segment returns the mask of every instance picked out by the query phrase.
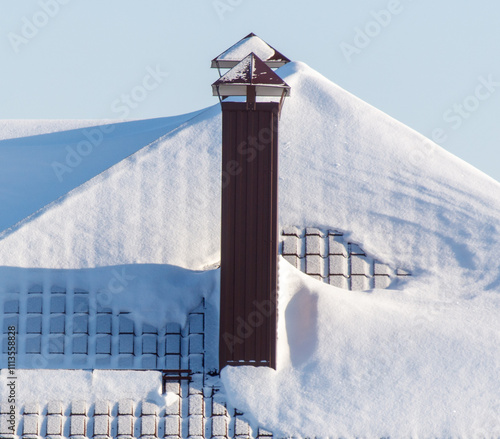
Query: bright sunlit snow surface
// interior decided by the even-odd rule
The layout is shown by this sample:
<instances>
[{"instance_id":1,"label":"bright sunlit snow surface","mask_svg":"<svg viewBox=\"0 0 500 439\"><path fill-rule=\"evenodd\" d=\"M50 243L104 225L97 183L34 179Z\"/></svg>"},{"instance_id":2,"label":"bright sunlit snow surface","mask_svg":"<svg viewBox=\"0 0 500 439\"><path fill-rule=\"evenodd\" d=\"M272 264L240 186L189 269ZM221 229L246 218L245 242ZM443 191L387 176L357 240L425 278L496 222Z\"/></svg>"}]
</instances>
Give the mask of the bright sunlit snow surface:
<instances>
[{"instance_id":1,"label":"bright sunlit snow surface","mask_svg":"<svg viewBox=\"0 0 500 439\"><path fill-rule=\"evenodd\" d=\"M499 417L500 389L498 374L500 369L498 319L498 301L465 301L421 300L406 291L380 290L369 292L357 292L339 289L314 280L282 260L280 264L279 329L278 368L226 367L221 373L226 395L230 403L281 437L379 438L386 437L403 438L498 437L500 430Z\"/></svg>"},{"instance_id":2,"label":"bright sunlit snow surface","mask_svg":"<svg viewBox=\"0 0 500 439\"><path fill-rule=\"evenodd\" d=\"M269 59L275 55L275 51L270 46L257 36L252 36L244 39L235 44L234 46L217 57L217 59L223 61L227 60L232 61L237 60L241 60L246 57L249 53L253 53L262 60L265 61Z\"/></svg>"},{"instance_id":3,"label":"bright sunlit snow surface","mask_svg":"<svg viewBox=\"0 0 500 439\"><path fill-rule=\"evenodd\" d=\"M57 121L46 120L36 121L10 120L0 121L0 204L2 208L0 218L0 231L12 226L19 221L110 167L121 160L181 125L195 115L195 113L172 117L128 122L118 121L65 120Z\"/></svg>"},{"instance_id":4,"label":"bright sunlit snow surface","mask_svg":"<svg viewBox=\"0 0 500 439\"><path fill-rule=\"evenodd\" d=\"M285 101L280 124L280 224L339 229L352 242L360 243L365 251L384 262L411 271L412 275L397 291L348 292L311 280L282 261L280 266L278 371L250 367L228 368L222 372L225 393L232 404L278 435L346 437L499 437L500 400L500 318L500 184L413 131L341 89L302 63L290 63L277 71L292 88L292 96ZM196 271L219 261L221 166L221 108L215 105L36 213L0 235L0 266L77 269L132 264L166 264Z\"/></svg>"}]
</instances>

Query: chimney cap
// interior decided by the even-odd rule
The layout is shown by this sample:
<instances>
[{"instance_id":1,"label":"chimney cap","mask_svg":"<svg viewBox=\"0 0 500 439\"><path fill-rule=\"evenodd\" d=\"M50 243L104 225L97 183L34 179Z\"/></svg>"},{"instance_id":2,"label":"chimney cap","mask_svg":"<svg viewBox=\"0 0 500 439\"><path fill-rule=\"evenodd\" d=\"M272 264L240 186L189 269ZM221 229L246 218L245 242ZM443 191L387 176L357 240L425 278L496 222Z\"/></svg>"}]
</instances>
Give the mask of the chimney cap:
<instances>
[{"instance_id":1,"label":"chimney cap","mask_svg":"<svg viewBox=\"0 0 500 439\"><path fill-rule=\"evenodd\" d=\"M234 67L212 84L213 96L247 96L248 87L255 87L255 96L290 96L290 86L281 78L256 55L252 52L242 60Z\"/></svg>"},{"instance_id":2,"label":"chimney cap","mask_svg":"<svg viewBox=\"0 0 500 439\"><path fill-rule=\"evenodd\" d=\"M212 68L234 68L240 61L253 52L270 68L277 68L287 64L290 60L263 40L253 33L250 33L228 49L212 60L211 65Z\"/></svg>"}]
</instances>

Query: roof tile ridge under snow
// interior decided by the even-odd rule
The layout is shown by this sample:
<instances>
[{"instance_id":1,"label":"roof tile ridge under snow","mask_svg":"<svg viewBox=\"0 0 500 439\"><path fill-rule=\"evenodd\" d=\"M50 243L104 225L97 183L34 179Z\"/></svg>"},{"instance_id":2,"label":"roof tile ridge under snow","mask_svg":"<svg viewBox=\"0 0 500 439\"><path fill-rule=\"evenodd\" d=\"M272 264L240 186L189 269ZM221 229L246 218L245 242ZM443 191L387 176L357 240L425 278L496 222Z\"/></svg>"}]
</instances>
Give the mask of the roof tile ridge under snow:
<instances>
[{"instance_id":1,"label":"roof tile ridge under snow","mask_svg":"<svg viewBox=\"0 0 500 439\"><path fill-rule=\"evenodd\" d=\"M26 217L4 230L0 232L0 244L1 246L1 241L14 233L25 225L44 214L46 211L50 210L52 206L58 204L64 200L81 191L84 191L92 182L100 177L111 169L129 159L136 154L153 145L167 139L188 125L188 123L200 116L211 110L220 104L216 104L199 111L192 117L182 123L155 140L146 145L109 167L105 169L88 180L35 211Z\"/></svg>"}]
</instances>

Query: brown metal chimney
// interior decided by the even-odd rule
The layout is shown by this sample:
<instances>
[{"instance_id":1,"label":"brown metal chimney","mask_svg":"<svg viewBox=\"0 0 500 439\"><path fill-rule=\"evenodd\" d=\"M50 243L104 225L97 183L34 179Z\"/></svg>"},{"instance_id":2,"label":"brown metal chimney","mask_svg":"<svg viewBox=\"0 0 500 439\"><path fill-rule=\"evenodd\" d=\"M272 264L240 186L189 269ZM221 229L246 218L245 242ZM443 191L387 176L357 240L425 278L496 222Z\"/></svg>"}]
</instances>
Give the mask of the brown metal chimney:
<instances>
[{"instance_id":1,"label":"brown metal chimney","mask_svg":"<svg viewBox=\"0 0 500 439\"><path fill-rule=\"evenodd\" d=\"M220 309L219 370L228 365L247 365L276 367L277 312L278 202L278 121L284 97L290 95L290 87L263 61L253 52L245 54L245 45L249 50L257 48L268 58L272 58L272 66L281 61L281 65L289 61L252 33L211 62L217 67L233 67L212 85L214 94L221 99L222 113L222 209L221 232L221 286ZM257 102L258 96L275 96L279 102ZM225 99L231 96L246 96L246 102L230 102ZM245 57L238 61L229 59L236 53Z\"/></svg>"}]
</instances>

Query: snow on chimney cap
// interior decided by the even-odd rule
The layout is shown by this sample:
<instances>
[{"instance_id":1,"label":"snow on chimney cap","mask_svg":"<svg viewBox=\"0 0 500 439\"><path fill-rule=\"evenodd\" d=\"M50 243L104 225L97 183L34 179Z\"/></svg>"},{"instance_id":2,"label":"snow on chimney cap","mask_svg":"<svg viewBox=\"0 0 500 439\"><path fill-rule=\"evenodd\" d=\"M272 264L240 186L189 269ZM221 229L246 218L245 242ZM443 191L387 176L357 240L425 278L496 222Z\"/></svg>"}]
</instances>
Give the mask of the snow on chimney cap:
<instances>
[{"instance_id":1,"label":"snow on chimney cap","mask_svg":"<svg viewBox=\"0 0 500 439\"><path fill-rule=\"evenodd\" d=\"M212 84L213 96L247 96L247 87L251 86L255 87L256 96L290 96L290 86L281 78L257 56L252 52L242 60L234 67Z\"/></svg>"},{"instance_id":2,"label":"snow on chimney cap","mask_svg":"<svg viewBox=\"0 0 500 439\"><path fill-rule=\"evenodd\" d=\"M237 65L240 61L253 52L270 68L277 68L286 64L291 61L252 32L212 60L211 67L214 68L232 68Z\"/></svg>"}]
</instances>

